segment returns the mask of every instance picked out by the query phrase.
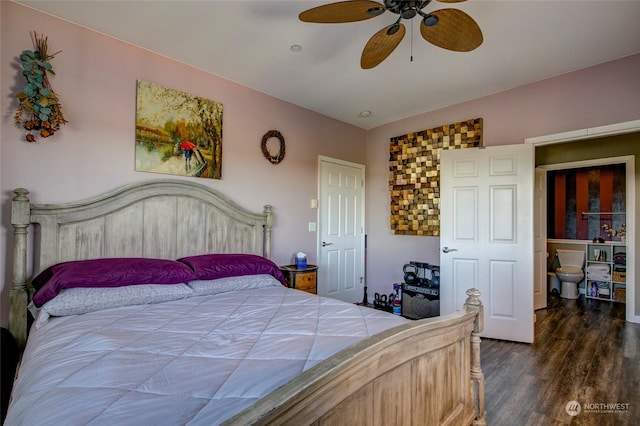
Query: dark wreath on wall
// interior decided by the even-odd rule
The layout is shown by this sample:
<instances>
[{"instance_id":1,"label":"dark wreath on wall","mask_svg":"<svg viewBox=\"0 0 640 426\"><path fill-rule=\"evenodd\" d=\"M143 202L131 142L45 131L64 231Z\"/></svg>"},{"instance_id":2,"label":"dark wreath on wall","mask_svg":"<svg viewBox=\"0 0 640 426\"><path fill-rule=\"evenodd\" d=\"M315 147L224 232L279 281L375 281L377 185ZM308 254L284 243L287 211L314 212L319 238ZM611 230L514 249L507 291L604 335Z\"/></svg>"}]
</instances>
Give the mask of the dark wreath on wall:
<instances>
[{"instance_id":1,"label":"dark wreath on wall","mask_svg":"<svg viewBox=\"0 0 640 426\"><path fill-rule=\"evenodd\" d=\"M390 143L389 170L389 189L391 197L390 208L390 226L395 235L405 235L440 236L440 151L446 149L457 149L482 146L482 117L391 138Z\"/></svg>"},{"instance_id":2,"label":"dark wreath on wall","mask_svg":"<svg viewBox=\"0 0 640 426\"><path fill-rule=\"evenodd\" d=\"M273 164L278 164L284 159L286 150L285 149L285 142L284 138L280 132L276 130L271 130L264 134L261 143L261 149L264 157L268 160ZM271 138L276 138L279 142L279 148L276 154L271 154L267 146L268 142Z\"/></svg>"}]
</instances>

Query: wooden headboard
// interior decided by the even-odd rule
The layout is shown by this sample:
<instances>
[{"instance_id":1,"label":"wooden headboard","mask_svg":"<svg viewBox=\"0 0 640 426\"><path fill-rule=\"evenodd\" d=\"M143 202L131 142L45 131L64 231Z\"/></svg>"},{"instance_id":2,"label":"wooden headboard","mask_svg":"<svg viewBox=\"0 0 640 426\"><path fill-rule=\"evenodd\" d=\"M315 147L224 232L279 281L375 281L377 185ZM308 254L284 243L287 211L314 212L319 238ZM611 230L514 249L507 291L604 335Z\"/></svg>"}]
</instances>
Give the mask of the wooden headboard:
<instances>
[{"instance_id":1,"label":"wooden headboard","mask_svg":"<svg viewBox=\"0 0 640 426\"><path fill-rule=\"evenodd\" d=\"M23 188L16 189L12 205L12 223L14 230L14 256L12 285L10 291L10 307L9 328L20 347L24 347L27 333L27 306L33 291L27 278L27 259L33 259L33 277L46 268L59 262L111 257L140 257L174 259L191 255L210 253L251 253L270 257L271 231L273 221L272 206L266 205L262 213L251 212L210 188L190 181L176 180L152 180L125 186L94 198L63 204L31 204L28 197L29 191ZM27 246L27 231L33 223L35 232L32 249Z\"/></svg>"}]
</instances>

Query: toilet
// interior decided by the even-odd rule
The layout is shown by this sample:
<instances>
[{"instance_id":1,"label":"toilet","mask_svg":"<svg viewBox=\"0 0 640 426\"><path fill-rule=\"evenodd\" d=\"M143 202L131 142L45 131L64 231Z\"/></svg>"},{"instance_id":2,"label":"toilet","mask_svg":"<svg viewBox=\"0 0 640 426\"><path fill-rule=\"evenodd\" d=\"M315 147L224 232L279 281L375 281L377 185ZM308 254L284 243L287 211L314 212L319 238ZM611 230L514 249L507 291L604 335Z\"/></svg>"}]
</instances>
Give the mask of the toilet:
<instances>
[{"instance_id":1,"label":"toilet","mask_svg":"<svg viewBox=\"0 0 640 426\"><path fill-rule=\"evenodd\" d=\"M583 269L585 258L585 251L562 249L557 249L556 253L560 266L555 270L557 278L561 281L561 291L560 296L569 299L577 299L579 295L577 287L577 283L581 281L584 277L584 273Z\"/></svg>"}]
</instances>

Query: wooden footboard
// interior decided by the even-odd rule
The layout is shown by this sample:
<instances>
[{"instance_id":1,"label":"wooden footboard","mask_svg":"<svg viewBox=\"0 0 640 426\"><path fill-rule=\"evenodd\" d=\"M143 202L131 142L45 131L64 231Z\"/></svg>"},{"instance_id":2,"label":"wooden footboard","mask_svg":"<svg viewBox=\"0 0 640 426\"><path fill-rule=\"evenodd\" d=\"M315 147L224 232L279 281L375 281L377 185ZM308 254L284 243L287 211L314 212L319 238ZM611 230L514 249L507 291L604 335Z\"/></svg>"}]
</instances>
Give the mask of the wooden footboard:
<instances>
[{"instance_id":1,"label":"wooden footboard","mask_svg":"<svg viewBox=\"0 0 640 426\"><path fill-rule=\"evenodd\" d=\"M444 317L424 320L387 330L339 353L304 373L228 421L224 424L303 424L395 425L462 425L467 424L484 425L484 389L483 376L480 366L480 333L482 329L483 310L478 290L470 289L463 310Z\"/></svg>"}]
</instances>

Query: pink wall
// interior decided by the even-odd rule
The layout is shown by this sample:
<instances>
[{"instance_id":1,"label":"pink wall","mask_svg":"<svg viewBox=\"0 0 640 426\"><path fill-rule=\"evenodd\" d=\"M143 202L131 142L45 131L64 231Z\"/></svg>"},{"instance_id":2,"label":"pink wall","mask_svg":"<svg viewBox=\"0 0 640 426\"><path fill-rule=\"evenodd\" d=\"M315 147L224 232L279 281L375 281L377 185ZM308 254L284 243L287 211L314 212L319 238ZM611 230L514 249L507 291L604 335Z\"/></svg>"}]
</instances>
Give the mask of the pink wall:
<instances>
[{"instance_id":1,"label":"pink wall","mask_svg":"<svg viewBox=\"0 0 640 426\"><path fill-rule=\"evenodd\" d=\"M223 179L203 182L238 200L246 207L261 210L263 204L270 203L275 206L274 259L277 263L287 262L295 251L302 250L310 254L310 261L315 261L316 235L308 232L307 222L316 221L316 211L309 208L309 199L317 197L317 156L322 155L366 164L368 257L367 276L370 296L375 291L388 292L392 283L402 279L401 268L408 260L422 260L439 265L439 238L392 236L389 228L388 145L390 137L476 117L484 118L484 145L521 144L524 138L632 120L640 118L640 54L395 122L366 132L179 63L42 14L11 2L0 2L1 36L1 77L0 188L2 192L0 239L0 277L4 277L1 295L0 322L5 324L12 255L7 239L10 228L10 191L19 186L31 189L34 203L61 202L96 195L118 185L164 176L134 171L133 150L136 79L143 79L224 103ZM23 133L13 126L14 94L22 84L17 57L21 51L32 47L28 31L35 30L48 36L51 49L63 51L52 61L57 75L52 81L54 89L60 94L69 124L55 138L34 144L23 143ZM275 167L262 158L259 146L262 135L270 129L280 130L287 140L287 158Z\"/></svg>"},{"instance_id":2,"label":"pink wall","mask_svg":"<svg viewBox=\"0 0 640 426\"><path fill-rule=\"evenodd\" d=\"M290 262L292 254L300 250L309 253L311 262L315 262L316 234L308 232L308 222L316 220L316 210L310 209L310 199L317 198L317 156L322 155L359 163L365 163L365 131L282 101L180 63L40 13L14 3L2 1L0 5L1 24L1 79L0 188L2 197L0 247L1 306L0 322L5 325L12 258L10 240L10 200L14 187L26 187L34 203L56 203L94 196L115 187L135 181L172 177L134 171L134 138L136 79L145 80L221 102L224 106L222 180L197 180L222 192L248 208L261 211L264 204L273 204L275 213L273 258L276 263ZM24 84L17 57L23 49L33 49L29 32L34 30L47 36L51 51L63 50L52 62L57 75L50 81L62 100L65 116L70 121L59 133L50 139L31 144L24 142L23 133L12 124L16 104L12 97ZM273 165L263 158L260 147L262 135L273 128L281 131L286 140L286 158L278 165Z\"/></svg>"},{"instance_id":3,"label":"pink wall","mask_svg":"<svg viewBox=\"0 0 640 426\"><path fill-rule=\"evenodd\" d=\"M368 131L367 136L367 233L368 237L367 280L370 295L377 291L390 293L392 283L402 281L402 264L412 260L416 260L439 264L439 238L433 237L399 236L392 235L389 224L388 164L389 140L392 137L482 116L484 129L483 142L485 146L523 143L526 138L640 119L640 54L632 56L445 108L394 122Z\"/></svg>"}]
</instances>

